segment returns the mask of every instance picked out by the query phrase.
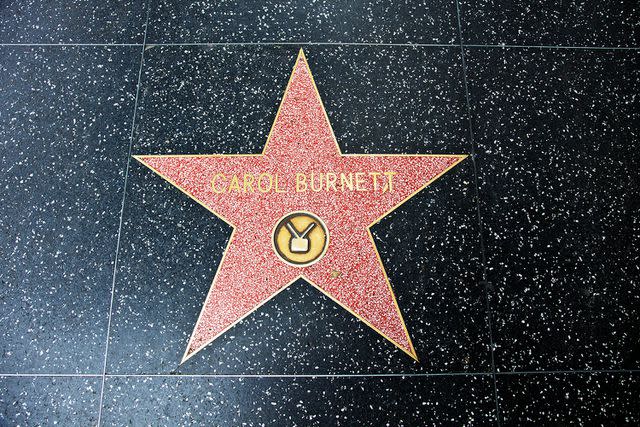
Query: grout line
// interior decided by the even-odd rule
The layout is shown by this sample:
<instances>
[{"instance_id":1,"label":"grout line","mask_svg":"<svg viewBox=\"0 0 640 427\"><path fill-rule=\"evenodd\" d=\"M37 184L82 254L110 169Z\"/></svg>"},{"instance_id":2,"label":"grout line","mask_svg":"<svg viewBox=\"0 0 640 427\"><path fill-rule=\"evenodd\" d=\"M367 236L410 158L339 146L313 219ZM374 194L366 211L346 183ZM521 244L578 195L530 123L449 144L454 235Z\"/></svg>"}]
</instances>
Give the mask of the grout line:
<instances>
[{"instance_id":1,"label":"grout line","mask_svg":"<svg viewBox=\"0 0 640 427\"><path fill-rule=\"evenodd\" d=\"M104 378L209 378L371 378L398 377L403 378L426 377L477 376L488 376L493 374L490 372L455 372L449 373L443 372L441 373L403 373L339 374L274 374L105 374ZM29 373L0 373L0 378L7 377L30 378L34 377L53 378L57 377L86 378L103 378L102 374L51 374Z\"/></svg>"},{"instance_id":2,"label":"grout line","mask_svg":"<svg viewBox=\"0 0 640 427\"><path fill-rule=\"evenodd\" d=\"M284 41L280 42L184 42L150 43L149 46L246 46L259 46L263 45L268 46L286 46L290 45L297 46L368 46L393 47L457 47L457 44L437 43L379 43L357 42L324 42L302 41Z\"/></svg>"},{"instance_id":3,"label":"grout line","mask_svg":"<svg viewBox=\"0 0 640 427\"><path fill-rule=\"evenodd\" d=\"M116 278L123 220L127 188L128 177L131 160L131 156L134 136L138 101L140 89L147 33L149 20L150 2L147 2L146 9L146 20L139 67L136 89L130 136L125 173L121 206L114 263L112 277L111 295L108 315L108 319L105 348L99 402L97 423L95 424L99 427L101 420L104 395L110 334L114 301Z\"/></svg>"},{"instance_id":4,"label":"grout line","mask_svg":"<svg viewBox=\"0 0 640 427\"><path fill-rule=\"evenodd\" d=\"M483 291L485 296L486 318L488 329L490 345L490 358L493 382L493 391L496 413L496 418L497 426L501 427L501 419L500 406L498 398L497 382L494 351L495 347L492 328L492 315L489 297L489 288L487 280L487 272L486 249L484 241L484 236L480 198L478 171L476 159L476 143L473 129L472 114L469 89L467 77L467 70L461 20L461 14L459 0L456 0L456 5L459 41L463 79L467 112L467 117L469 129L469 135L471 142L471 159L474 176L474 183L476 195L476 211L478 224L479 242L481 254Z\"/></svg>"},{"instance_id":5,"label":"grout line","mask_svg":"<svg viewBox=\"0 0 640 427\"><path fill-rule=\"evenodd\" d=\"M89 377L87 378L97 377L99 378L103 376L100 374L83 374L61 373L57 373L59 374L53 373L0 373L0 378L7 377L43 377L47 378L56 377Z\"/></svg>"},{"instance_id":6,"label":"grout line","mask_svg":"<svg viewBox=\"0 0 640 427\"><path fill-rule=\"evenodd\" d=\"M601 374L612 373L616 374L625 373L631 374L640 373L640 369L602 369L600 370L565 370L543 371L514 371L496 372L496 375L506 376L511 375L538 375L542 374L547 375L580 374Z\"/></svg>"},{"instance_id":7,"label":"grout line","mask_svg":"<svg viewBox=\"0 0 640 427\"><path fill-rule=\"evenodd\" d=\"M486 252L480 203L479 181L478 174L478 168L476 160L476 143L472 120L472 114L469 89L467 77L467 69L465 55L465 46L462 40L462 33L460 19L460 12L458 0L456 0L456 4L458 11L458 26L460 42L459 46L461 53L461 62L463 74L463 83L465 94L465 98L467 113L467 118L469 129L469 137L471 141L471 154L470 158L472 163L474 175L474 184L476 192L476 213L478 221L479 235L479 242L481 254L482 272L482 281L487 282L487 271Z\"/></svg>"},{"instance_id":8,"label":"grout line","mask_svg":"<svg viewBox=\"0 0 640 427\"><path fill-rule=\"evenodd\" d=\"M529 45L491 44L465 44L464 46L467 48L525 48L548 49L563 49L586 50L640 50L640 47L626 47L604 46L574 46L552 45Z\"/></svg>"},{"instance_id":9,"label":"grout line","mask_svg":"<svg viewBox=\"0 0 640 427\"><path fill-rule=\"evenodd\" d=\"M368 46L373 47L377 46L382 47L453 47L457 48L461 44L437 43L378 43L356 42L323 42L300 41L296 42L183 42L151 43L147 44L133 43L0 43L0 47L5 46L18 47L22 46L27 47L76 47L87 46L102 47L135 46L139 47L144 46L228 46L280 46L293 45L298 46L302 45L307 46ZM491 44L465 44L464 48L516 48L553 49L582 50L610 50L639 51L640 47L592 46L536 45Z\"/></svg>"},{"instance_id":10,"label":"grout line","mask_svg":"<svg viewBox=\"0 0 640 427\"><path fill-rule=\"evenodd\" d=\"M485 300L487 315L487 320L490 344L490 357L491 365L493 376L493 386L494 398L496 406L496 414L497 422L498 426L501 426L501 418L500 407L498 398L497 379L497 374L495 364L495 353L494 355L495 346L492 329L492 314L489 297L489 291L486 280L485 283L484 290L485 296ZM478 205L479 203L479 193L478 195Z\"/></svg>"},{"instance_id":11,"label":"grout line","mask_svg":"<svg viewBox=\"0 0 640 427\"><path fill-rule=\"evenodd\" d=\"M139 47L143 45L139 43L0 43L0 46L6 46L17 47L21 46L28 47L76 47L89 46L98 47L121 46L130 46Z\"/></svg>"},{"instance_id":12,"label":"grout line","mask_svg":"<svg viewBox=\"0 0 640 427\"><path fill-rule=\"evenodd\" d=\"M493 376L494 372L435 372L433 373L394 373L328 374L317 373L311 374L244 374L240 373L236 374L123 374L103 374L107 378L232 378L370 378L399 377L403 378L426 377L471 376ZM514 371L496 372L495 376L542 375L587 375L610 374L640 374L640 369L605 369L601 370L567 370L545 371ZM0 378L54 378L59 377L80 378L103 378L102 374L44 373L0 373Z\"/></svg>"},{"instance_id":13,"label":"grout line","mask_svg":"<svg viewBox=\"0 0 640 427\"><path fill-rule=\"evenodd\" d=\"M170 378L182 377L187 378L364 378L397 377L403 378L451 376L482 376L493 375L489 372L457 372L455 373L390 373L352 374L112 374L107 376L117 378L121 377L132 378L142 377L145 378L149 377Z\"/></svg>"}]
</instances>

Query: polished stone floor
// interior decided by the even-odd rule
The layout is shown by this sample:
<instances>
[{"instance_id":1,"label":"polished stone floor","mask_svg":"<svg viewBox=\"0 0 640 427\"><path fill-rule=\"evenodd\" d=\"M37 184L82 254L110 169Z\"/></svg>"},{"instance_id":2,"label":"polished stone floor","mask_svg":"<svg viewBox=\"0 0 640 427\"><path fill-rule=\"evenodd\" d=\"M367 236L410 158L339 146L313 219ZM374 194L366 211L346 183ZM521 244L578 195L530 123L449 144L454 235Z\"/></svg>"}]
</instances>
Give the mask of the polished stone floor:
<instances>
[{"instance_id":1,"label":"polished stone floor","mask_svg":"<svg viewBox=\"0 0 640 427\"><path fill-rule=\"evenodd\" d=\"M0 425L497 425L640 425L640 5L633 1L519 3L502 0L464 1L159 1L76 0L68 2L0 1L0 351ZM299 49L303 48L343 153L470 154L469 158L370 229L419 357L419 364L302 279L296 282L186 362L179 364L231 232L231 227L131 158L137 154L259 153L263 148Z\"/></svg>"}]
</instances>

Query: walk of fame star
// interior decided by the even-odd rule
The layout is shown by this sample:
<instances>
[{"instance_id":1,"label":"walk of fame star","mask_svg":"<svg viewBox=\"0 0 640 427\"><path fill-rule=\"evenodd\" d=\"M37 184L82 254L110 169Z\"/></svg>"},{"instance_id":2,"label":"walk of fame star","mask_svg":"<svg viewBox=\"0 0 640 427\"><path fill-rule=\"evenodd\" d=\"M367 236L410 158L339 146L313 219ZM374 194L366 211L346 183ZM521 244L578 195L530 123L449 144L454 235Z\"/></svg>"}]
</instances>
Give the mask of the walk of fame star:
<instances>
[{"instance_id":1,"label":"walk of fame star","mask_svg":"<svg viewBox=\"0 0 640 427\"><path fill-rule=\"evenodd\" d=\"M417 356L371 234L370 227L464 159L467 155L346 155L341 153L304 54L301 49L262 154L232 155L142 155L134 157L233 227L233 231L184 354L184 362L299 278L304 279L416 360Z\"/></svg>"}]
</instances>

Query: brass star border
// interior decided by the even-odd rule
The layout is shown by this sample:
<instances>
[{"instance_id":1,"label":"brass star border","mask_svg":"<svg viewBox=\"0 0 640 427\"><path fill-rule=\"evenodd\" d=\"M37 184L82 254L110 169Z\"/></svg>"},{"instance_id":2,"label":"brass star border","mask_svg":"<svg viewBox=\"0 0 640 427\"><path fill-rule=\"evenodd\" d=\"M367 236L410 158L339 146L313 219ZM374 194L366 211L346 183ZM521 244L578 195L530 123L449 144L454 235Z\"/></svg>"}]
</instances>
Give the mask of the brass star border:
<instances>
[{"instance_id":1,"label":"brass star border","mask_svg":"<svg viewBox=\"0 0 640 427\"><path fill-rule=\"evenodd\" d=\"M372 235L370 228L467 157L467 155L399 155L345 154L341 152L304 53L301 48L262 153L233 155L137 155L133 157L230 225L233 229L181 362L188 360L214 340L297 280L302 278L417 361L417 355ZM277 222L290 212L308 211L326 223L330 241L325 253L311 265L297 266L284 262L273 249L272 232ZM324 191L300 191L301 174L312 179L314 173L325 180ZM356 185L346 186L339 193L336 184L338 177L356 177ZM259 184L271 182L268 192Z\"/></svg>"}]
</instances>

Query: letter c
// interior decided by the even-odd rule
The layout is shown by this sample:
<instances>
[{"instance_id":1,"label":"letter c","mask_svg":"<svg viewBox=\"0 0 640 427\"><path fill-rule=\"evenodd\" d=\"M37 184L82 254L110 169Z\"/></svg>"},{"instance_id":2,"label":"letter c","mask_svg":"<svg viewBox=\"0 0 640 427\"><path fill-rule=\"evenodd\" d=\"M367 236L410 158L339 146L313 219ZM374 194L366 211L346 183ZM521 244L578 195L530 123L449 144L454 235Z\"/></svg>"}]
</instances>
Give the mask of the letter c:
<instances>
[{"instance_id":1,"label":"letter c","mask_svg":"<svg viewBox=\"0 0 640 427\"><path fill-rule=\"evenodd\" d=\"M211 186L214 192L218 194L225 192L225 187L221 188L223 189L218 189L216 186L216 180L217 178L221 178L222 180L226 180L226 178L224 174L220 173L217 173L213 178L211 182Z\"/></svg>"}]
</instances>

